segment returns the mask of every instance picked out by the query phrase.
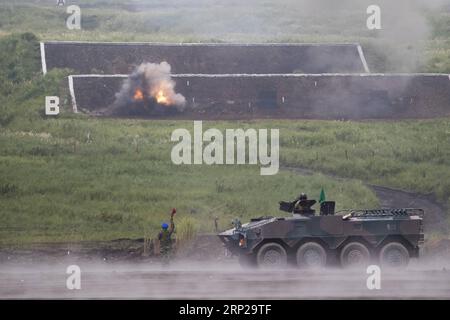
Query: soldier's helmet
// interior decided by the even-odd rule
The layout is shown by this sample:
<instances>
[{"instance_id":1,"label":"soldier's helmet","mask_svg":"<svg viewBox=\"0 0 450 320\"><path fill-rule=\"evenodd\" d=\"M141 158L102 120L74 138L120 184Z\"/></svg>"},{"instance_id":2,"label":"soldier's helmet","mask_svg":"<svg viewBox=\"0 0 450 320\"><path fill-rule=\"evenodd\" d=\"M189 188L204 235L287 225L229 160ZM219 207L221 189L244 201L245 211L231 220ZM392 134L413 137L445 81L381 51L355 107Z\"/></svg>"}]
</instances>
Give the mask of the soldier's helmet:
<instances>
[{"instance_id":1,"label":"soldier's helmet","mask_svg":"<svg viewBox=\"0 0 450 320\"><path fill-rule=\"evenodd\" d=\"M166 223L162 223L161 227L163 227L161 228L165 230L168 229L168 224Z\"/></svg>"},{"instance_id":2,"label":"soldier's helmet","mask_svg":"<svg viewBox=\"0 0 450 320\"><path fill-rule=\"evenodd\" d=\"M299 197L299 200L307 200L307 195L305 193L301 193Z\"/></svg>"}]
</instances>

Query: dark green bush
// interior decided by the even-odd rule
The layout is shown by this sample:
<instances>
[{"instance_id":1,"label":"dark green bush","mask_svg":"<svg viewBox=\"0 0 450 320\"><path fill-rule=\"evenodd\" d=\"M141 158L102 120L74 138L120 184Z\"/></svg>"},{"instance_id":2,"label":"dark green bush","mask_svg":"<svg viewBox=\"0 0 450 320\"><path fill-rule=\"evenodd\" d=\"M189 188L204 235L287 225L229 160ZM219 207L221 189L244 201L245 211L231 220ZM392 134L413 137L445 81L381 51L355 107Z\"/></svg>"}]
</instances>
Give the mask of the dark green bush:
<instances>
[{"instance_id":1,"label":"dark green bush","mask_svg":"<svg viewBox=\"0 0 450 320\"><path fill-rule=\"evenodd\" d=\"M0 38L0 95L7 96L13 93L16 85L32 79L40 73L40 59L39 42L36 36L31 33L24 33L22 34L16 34Z\"/></svg>"}]
</instances>

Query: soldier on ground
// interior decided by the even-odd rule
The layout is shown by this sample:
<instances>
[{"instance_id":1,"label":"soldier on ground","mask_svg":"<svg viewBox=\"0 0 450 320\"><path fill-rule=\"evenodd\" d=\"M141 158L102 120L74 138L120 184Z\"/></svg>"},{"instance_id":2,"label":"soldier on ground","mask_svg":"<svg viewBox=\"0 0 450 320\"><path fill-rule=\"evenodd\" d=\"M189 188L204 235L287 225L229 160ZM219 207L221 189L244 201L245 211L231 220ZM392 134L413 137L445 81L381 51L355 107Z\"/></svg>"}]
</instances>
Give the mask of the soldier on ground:
<instances>
[{"instance_id":1,"label":"soldier on ground","mask_svg":"<svg viewBox=\"0 0 450 320\"><path fill-rule=\"evenodd\" d=\"M171 237L175 229L175 225L173 220L174 216L176 213L176 208L172 209L170 221L170 226L166 223L165 222L161 224L162 229L159 233L158 235L158 239L160 243L160 254L162 258L164 264L168 264L169 261L171 257L172 251L172 241Z\"/></svg>"}]
</instances>

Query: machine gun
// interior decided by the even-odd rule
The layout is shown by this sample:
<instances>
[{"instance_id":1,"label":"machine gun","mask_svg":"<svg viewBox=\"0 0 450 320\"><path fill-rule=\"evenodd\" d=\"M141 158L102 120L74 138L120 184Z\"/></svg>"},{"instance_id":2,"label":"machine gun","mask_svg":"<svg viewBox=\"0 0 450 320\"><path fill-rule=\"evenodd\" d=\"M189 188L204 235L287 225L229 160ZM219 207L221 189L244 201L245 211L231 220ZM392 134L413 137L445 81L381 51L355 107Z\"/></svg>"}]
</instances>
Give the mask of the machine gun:
<instances>
[{"instance_id":1,"label":"machine gun","mask_svg":"<svg viewBox=\"0 0 450 320\"><path fill-rule=\"evenodd\" d=\"M287 212L292 213L294 209L294 204L295 204L294 200L293 202L284 201L280 201L279 204L279 210Z\"/></svg>"},{"instance_id":2,"label":"machine gun","mask_svg":"<svg viewBox=\"0 0 450 320\"><path fill-rule=\"evenodd\" d=\"M281 201L279 202L280 206L280 210L296 214L309 215L313 215L315 214L315 210L311 208L316 202L316 200L295 200L291 202Z\"/></svg>"}]
</instances>

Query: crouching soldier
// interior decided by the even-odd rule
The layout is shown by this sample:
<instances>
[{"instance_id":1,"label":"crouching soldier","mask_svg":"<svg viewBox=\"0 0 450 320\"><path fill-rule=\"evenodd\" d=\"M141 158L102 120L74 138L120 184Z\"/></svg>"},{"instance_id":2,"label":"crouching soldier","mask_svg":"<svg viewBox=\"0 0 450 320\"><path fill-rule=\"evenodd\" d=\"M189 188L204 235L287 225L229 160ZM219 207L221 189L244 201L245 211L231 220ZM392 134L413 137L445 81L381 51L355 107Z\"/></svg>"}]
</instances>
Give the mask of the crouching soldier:
<instances>
[{"instance_id":1,"label":"crouching soldier","mask_svg":"<svg viewBox=\"0 0 450 320\"><path fill-rule=\"evenodd\" d=\"M176 213L176 208L172 209L170 221L170 226L166 223L162 223L161 228L162 226L162 230L159 232L158 237L159 242L160 246L160 253L163 263L164 264L168 264L172 254L172 239L171 237L175 229L175 225L173 220L174 216Z\"/></svg>"}]
</instances>

